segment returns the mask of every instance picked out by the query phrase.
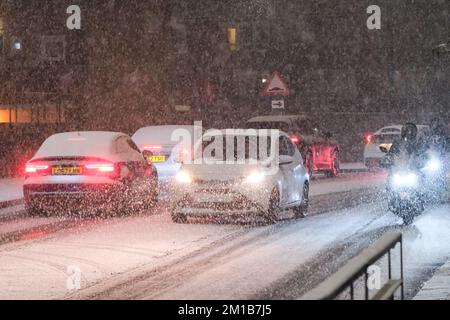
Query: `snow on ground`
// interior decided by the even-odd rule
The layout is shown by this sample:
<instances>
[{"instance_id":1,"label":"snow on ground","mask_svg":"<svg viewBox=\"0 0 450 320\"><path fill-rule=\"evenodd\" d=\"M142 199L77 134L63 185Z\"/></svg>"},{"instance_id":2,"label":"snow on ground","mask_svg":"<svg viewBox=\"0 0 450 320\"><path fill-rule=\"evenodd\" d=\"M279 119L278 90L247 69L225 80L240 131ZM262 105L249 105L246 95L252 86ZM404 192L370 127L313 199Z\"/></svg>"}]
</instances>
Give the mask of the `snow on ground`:
<instances>
[{"instance_id":1,"label":"snow on ground","mask_svg":"<svg viewBox=\"0 0 450 320\"><path fill-rule=\"evenodd\" d=\"M429 278L432 272L431 267L436 267L448 262L450 258L450 206L441 206L430 211L429 214L419 217L411 228L406 236L407 241L405 251L410 251L411 253L405 261L406 269L414 269L410 271L426 273ZM450 287L443 284L450 283L450 277L447 269L447 276L445 276L445 266L443 266L429 282L425 284L423 290L419 292L415 299L426 299L440 295L439 299L444 299L450 295ZM409 267L414 265L414 268Z\"/></svg>"},{"instance_id":2,"label":"snow on ground","mask_svg":"<svg viewBox=\"0 0 450 320\"><path fill-rule=\"evenodd\" d=\"M23 179L19 178L15 179L1 179L0 182L0 202L22 199L23 197L23 189L22 191L23 183Z\"/></svg>"},{"instance_id":3,"label":"snow on ground","mask_svg":"<svg viewBox=\"0 0 450 320\"><path fill-rule=\"evenodd\" d=\"M120 273L144 266L154 268L160 265L166 265L178 257L187 255L220 239L227 239L236 233L245 233L264 232L267 227L252 228L243 226L203 224L180 225L172 223L165 205L161 205L156 215L108 219L82 227L64 230L29 241L22 241L2 246L0 253L0 298L61 298L70 292L66 291L67 268L72 265L79 266L82 271L82 287L107 279ZM58 222L60 218L24 218L17 221L3 222L0 226L0 233L4 234L23 228L35 227L40 223L51 223ZM317 180L318 185L336 184L333 180ZM304 223L308 225L307 220L298 221L297 227L292 228L293 231ZM341 226L347 230L352 229L350 224ZM290 245L296 241L297 236L290 238ZM352 179L348 177L342 180L348 182ZM310 230L311 235L316 233Z\"/></svg>"},{"instance_id":4,"label":"snow on ground","mask_svg":"<svg viewBox=\"0 0 450 320\"><path fill-rule=\"evenodd\" d=\"M156 298L197 298L242 297L255 292L313 256L320 250L337 239L348 236L373 217L373 210L355 209L334 214L321 215L277 225L253 228L229 225L224 226L207 224L178 225L171 223L168 213L125 219L113 219L100 225L58 233L52 236L35 240L29 243L19 242L4 246L0 254L0 298L7 299L38 299L63 298L70 293L66 288L68 266L75 266L81 269L83 287L118 276L121 273L141 267L148 271L153 271L160 265L176 266L175 259L184 257L219 240L223 243L204 252L212 256L213 267L205 269L203 265L210 258L200 259L199 268L181 267L186 275L180 277L175 273L167 277L162 270L163 286L153 293L146 292L147 281L134 283L131 291L142 299L156 294ZM164 293L164 286L178 284L180 286ZM243 233L235 239L230 235ZM215 258L216 250L221 250Z\"/></svg>"},{"instance_id":5,"label":"snow on ground","mask_svg":"<svg viewBox=\"0 0 450 320\"><path fill-rule=\"evenodd\" d=\"M275 283L287 274L294 272L300 267L305 268L312 261L317 260L318 265L310 270L303 270L299 281L293 285L301 292L307 284L327 275L334 260L346 260L342 252L334 252L332 248L352 238L355 244L345 245L346 250L351 250L366 238L377 238L371 232L387 228L399 228L399 219L386 211L383 203L378 203L309 217L299 220L291 220L268 226L252 227L234 225L194 224L183 225L173 224L164 208L160 208L157 215L116 218L67 230L32 240L13 243L0 247L0 298L9 299L93 298L209 299L222 298L250 298ZM431 210L417 219L413 226L398 229L404 233L405 263L405 278L407 285L407 294L412 293L431 270L450 256L450 237L447 231L450 226L449 206L445 206ZM80 269L82 290L75 293L66 289L67 271L72 265ZM331 255L324 261L317 258L324 250Z\"/></svg>"},{"instance_id":6,"label":"snow on ground","mask_svg":"<svg viewBox=\"0 0 450 320\"><path fill-rule=\"evenodd\" d=\"M359 174L343 175L337 178L333 179L329 179L322 177L317 177L312 180L311 185L310 192L310 196L314 196L318 195L342 192L367 188L383 188L385 184L386 180L386 174L382 173L374 174L367 173L363 174Z\"/></svg>"},{"instance_id":7,"label":"snow on ground","mask_svg":"<svg viewBox=\"0 0 450 320\"><path fill-rule=\"evenodd\" d=\"M306 268L311 261L323 262L317 269L302 271L303 278L298 282L299 292L316 277L325 277L333 262L344 259L339 252L335 254L330 248L358 234L361 238L346 248L356 247L369 240L371 231L392 227L398 229L399 219L387 212L383 202L333 212L332 204L327 204L327 196L315 198L326 207L330 206L330 213L312 216L299 220L288 220L272 226L253 227L234 225L200 224L179 225L172 223L165 204L161 204L153 215L135 215L128 217L94 221L86 221L74 228L64 229L52 234L38 234L22 241L0 246L0 299L36 299L92 297L99 298L179 298L183 299L218 298L248 298L256 295L266 287L271 286L285 275L296 271L299 267ZM440 206L419 217L412 226L400 229L404 234L406 295L411 299L425 280L429 279L436 268L445 263L450 257L450 207ZM327 194L372 188L384 188L385 174L345 174L335 179L326 179L317 175L312 182L311 196L323 196ZM61 218L19 218L13 221L5 221L0 224L0 235L45 224L60 222ZM22 179L0 180L1 199L11 200L21 197ZM75 293L67 290L68 270L72 266L81 269L81 286L85 289ZM331 255L327 261L316 260L326 248ZM290 296L283 293L275 293L274 297ZM102 292L106 289L111 289L106 295Z\"/></svg>"},{"instance_id":8,"label":"snow on ground","mask_svg":"<svg viewBox=\"0 0 450 320\"><path fill-rule=\"evenodd\" d=\"M239 246L229 254L219 257L212 267L192 274L191 277L181 279L179 285L168 291L160 293L146 293L147 283L143 282L134 286L135 293L142 294L136 297L147 299L221 299L248 298L259 293L271 284L314 258L319 252L337 241L349 237L379 214L378 208L372 206L364 208L358 208L316 216L286 224L272 231L265 237L253 242ZM301 287L302 283L297 284Z\"/></svg>"},{"instance_id":9,"label":"snow on ground","mask_svg":"<svg viewBox=\"0 0 450 320\"><path fill-rule=\"evenodd\" d=\"M339 165L341 170L367 170L367 168L364 164L364 163L357 162L355 163L340 163L340 165Z\"/></svg>"},{"instance_id":10,"label":"snow on ground","mask_svg":"<svg viewBox=\"0 0 450 320\"><path fill-rule=\"evenodd\" d=\"M3 246L0 256L0 299L39 299L62 298L70 292L66 287L68 276L67 270L71 265L81 269L81 283L83 287L145 264L156 267L160 264L167 264L181 254L187 254L225 236L240 231L241 227L233 226L203 225L177 225L172 223L168 214L163 214L125 219L112 219L100 225L94 223L90 226L63 232L29 242L18 242Z\"/></svg>"}]
</instances>

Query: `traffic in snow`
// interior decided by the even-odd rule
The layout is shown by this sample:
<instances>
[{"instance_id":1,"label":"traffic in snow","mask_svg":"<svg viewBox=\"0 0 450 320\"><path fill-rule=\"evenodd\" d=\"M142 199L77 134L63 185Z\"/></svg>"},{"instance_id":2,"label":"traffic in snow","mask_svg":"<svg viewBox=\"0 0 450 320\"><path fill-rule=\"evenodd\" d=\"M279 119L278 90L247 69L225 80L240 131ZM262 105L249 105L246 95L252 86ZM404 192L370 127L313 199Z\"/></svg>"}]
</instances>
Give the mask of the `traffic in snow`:
<instances>
[{"instance_id":1,"label":"traffic in snow","mask_svg":"<svg viewBox=\"0 0 450 320\"><path fill-rule=\"evenodd\" d=\"M221 1L79 1L79 5L53 0L37 2L0 0L0 271L0 299L135 300L332 300L447 299L450 295L450 112L448 46L446 39L450 7L442 1L389 3L369 6L350 0L331 5L312 1L236 1L236 5ZM179 310L184 314L198 310L187 304ZM418 41L408 34L422 30ZM212 317L214 309L198 309ZM411 5L406 18L399 17ZM249 313L249 308L230 310ZM263 311L271 314L270 303Z\"/></svg>"}]
</instances>

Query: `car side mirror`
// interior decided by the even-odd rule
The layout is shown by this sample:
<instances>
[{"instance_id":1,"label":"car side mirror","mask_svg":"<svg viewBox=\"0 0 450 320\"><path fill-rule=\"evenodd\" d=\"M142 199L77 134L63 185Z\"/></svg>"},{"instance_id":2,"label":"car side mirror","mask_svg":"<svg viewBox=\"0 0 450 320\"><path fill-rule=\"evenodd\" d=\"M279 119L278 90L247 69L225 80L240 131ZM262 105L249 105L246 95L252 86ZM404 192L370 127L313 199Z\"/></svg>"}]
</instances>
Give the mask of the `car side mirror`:
<instances>
[{"instance_id":1,"label":"car side mirror","mask_svg":"<svg viewBox=\"0 0 450 320\"><path fill-rule=\"evenodd\" d=\"M384 146L380 146L379 149L382 153L386 153L385 154L389 152L389 150Z\"/></svg>"}]
</instances>

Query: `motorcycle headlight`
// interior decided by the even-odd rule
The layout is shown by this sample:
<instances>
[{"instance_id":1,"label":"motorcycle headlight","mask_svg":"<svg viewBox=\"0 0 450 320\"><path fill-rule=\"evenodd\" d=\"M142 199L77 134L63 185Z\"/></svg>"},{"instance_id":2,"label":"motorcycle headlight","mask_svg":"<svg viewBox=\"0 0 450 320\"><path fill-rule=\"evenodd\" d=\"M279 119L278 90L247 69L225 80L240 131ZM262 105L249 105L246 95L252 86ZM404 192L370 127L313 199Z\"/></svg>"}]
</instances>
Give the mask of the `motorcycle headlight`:
<instances>
[{"instance_id":1,"label":"motorcycle headlight","mask_svg":"<svg viewBox=\"0 0 450 320\"><path fill-rule=\"evenodd\" d=\"M184 184L188 184L192 182L192 178L190 174L187 172L183 170L181 170L176 174L175 179L178 183Z\"/></svg>"},{"instance_id":2,"label":"motorcycle headlight","mask_svg":"<svg viewBox=\"0 0 450 320\"><path fill-rule=\"evenodd\" d=\"M432 173L436 172L440 170L442 165L440 161L437 159L430 159L427 163L425 167L424 168L425 171Z\"/></svg>"},{"instance_id":3,"label":"motorcycle headlight","mask_svg":"<svg viewBox=\"0 0 450 320\"><path fill-rule=\"evenodd\" d=\"M417 186L418 184L418 178L417 174L413 173L402 174L398 173L394 175L392 180L392 184L394 188L412 188Z\"/></svg>"},{"instance_id":4,"label":"motorcycle headlight","mask_svg":"<svg viewBox=\"0 0 450 320\"><path fill-rule=\"evenodd\" d=\"M259 171L253 171L246 177L244 181L247 183L256 184L261 183L265 178L265 174Z\"/></svg>"}]
</instances>

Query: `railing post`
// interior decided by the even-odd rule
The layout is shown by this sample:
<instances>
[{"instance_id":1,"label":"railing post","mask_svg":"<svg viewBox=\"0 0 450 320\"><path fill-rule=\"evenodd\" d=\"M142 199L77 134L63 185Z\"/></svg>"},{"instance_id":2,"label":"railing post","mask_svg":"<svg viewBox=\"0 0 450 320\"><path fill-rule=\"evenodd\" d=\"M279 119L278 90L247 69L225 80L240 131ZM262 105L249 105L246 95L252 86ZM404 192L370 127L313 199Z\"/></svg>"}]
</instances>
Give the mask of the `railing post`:
<instances>
[{"instance_id":1,"label":"railing post","mask_svg":"<svg viewBox=\"0 0 450 320\"><path fill-rule=\"evenodd\" d=\"M403 241L401 232L389 233L384 235L368 248L355 257L349 260L346 265L341 268L326 280L300 298L304 300L329 299L334 299L345 290L350 289L350 296L353 301L355 298L355 282L360 281L364 278L364 296L367 301L370 295L368 282L369 278L368 268L375 263L379 262L382 257L388 254L389 280L372 298L377 300L382 299L394 299L397 290L401 288L401 299L404 299L404 272L403 268L404 264L403 259ZM396 249L398 243L400 243L400 278L393 279L392 256L392 250Z\"/></svg>"},{"instance_id":2,"label":"railing post","mask_svg":"<svg viewBox=\"0 0 450 320\"><path fill-rule=\"evenodd\" d=\"M401 300L404 300L404 280L403 263L403 240L404 239L400 238L400 278L402 282L401 287Z\"/></svg>"},{"instance_id":3,"label":"railing post","mask_svg":"<svg viewBox=\"0 0 450 320\"><path fill-rule=\"evenodd\" d=\"M350 288L350 292L351 300L354 300L354 282L351 282Z\"/></svg>"},{"instance_id":4,"label":"railing post","mask_svg":"<svg viewBox=\"0 0 450 320\"><path fill-rule=\"evenodd\" d=\"M368 273L366 268L365 273L365 300L369 300L369 295L368 280Z\"/></svg>"},{"instance_id":5,"label":"railing post","mask_svg":"<svg viewBox=\"0 0 450 320\"><path fill-rule=\"evenodd\" d=\"M390 281L392 278L391 262L391 249L389 249L388 254L388 277Z\"/></svg>"}]
</instances>

